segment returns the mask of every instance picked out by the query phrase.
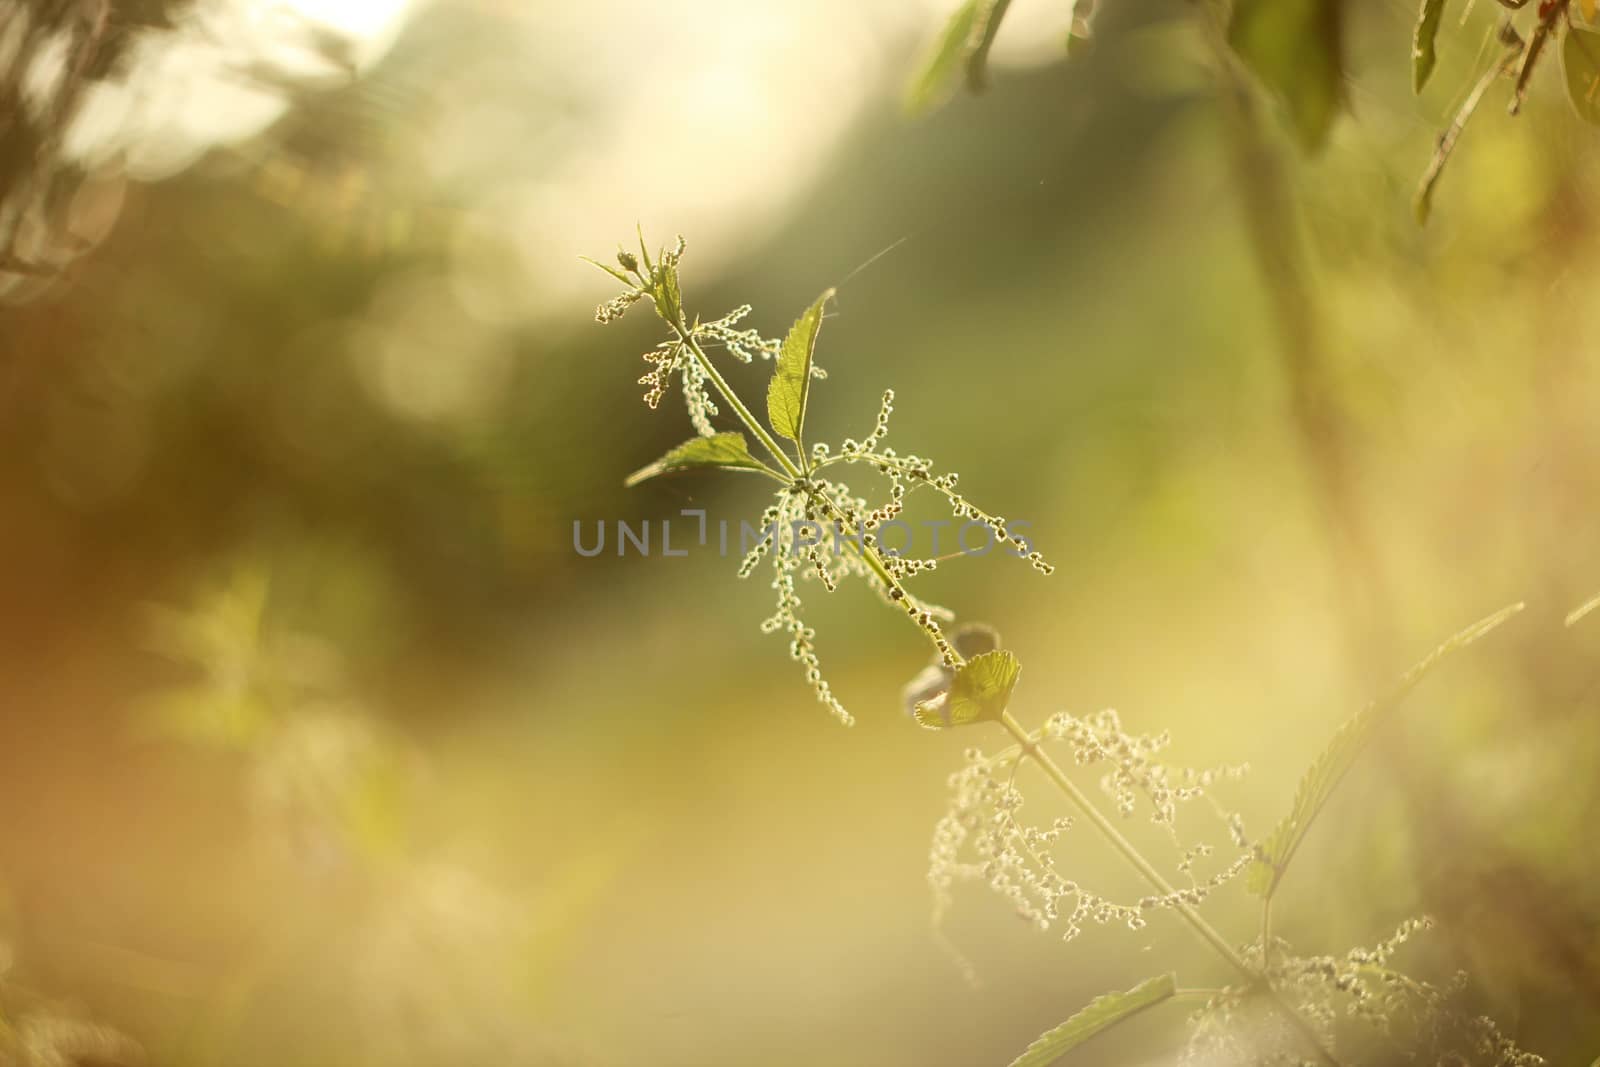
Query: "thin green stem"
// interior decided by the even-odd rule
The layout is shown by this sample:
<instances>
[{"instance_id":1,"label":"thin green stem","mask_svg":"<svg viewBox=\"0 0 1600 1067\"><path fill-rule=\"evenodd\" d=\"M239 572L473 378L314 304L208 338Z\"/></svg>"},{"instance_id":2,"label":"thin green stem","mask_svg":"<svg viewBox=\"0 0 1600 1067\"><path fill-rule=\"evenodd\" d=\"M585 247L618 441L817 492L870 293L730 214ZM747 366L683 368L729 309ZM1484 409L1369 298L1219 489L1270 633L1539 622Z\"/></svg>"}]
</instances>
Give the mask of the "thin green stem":
<instances>
[{"instance_id":1,"label":"thin green stem","mask_svg":"<svg viewBox=\"0 0 1600 1067\"><path fill-rule=\"evenodd\" d=\"M735 393L694 337L693 332L682 324L668 322L680 341L692 354L721 397L725 399L745 427L775 459L786 475L793 479L803 477L804 471L793 463L778 444Z\"/></svg>"}]
</instances>

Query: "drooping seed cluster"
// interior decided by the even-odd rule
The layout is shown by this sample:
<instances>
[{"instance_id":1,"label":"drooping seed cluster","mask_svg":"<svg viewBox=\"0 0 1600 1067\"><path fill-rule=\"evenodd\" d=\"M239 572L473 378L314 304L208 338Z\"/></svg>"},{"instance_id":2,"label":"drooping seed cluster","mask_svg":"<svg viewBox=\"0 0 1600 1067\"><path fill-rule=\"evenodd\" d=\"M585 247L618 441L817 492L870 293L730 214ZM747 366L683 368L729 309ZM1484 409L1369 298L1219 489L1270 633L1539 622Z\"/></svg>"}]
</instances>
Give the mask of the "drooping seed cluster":
<instances>
[{"instance_id":1,"label":"drooping seed cluster","mask_svg":"<svg viewBox=\"0 0 1600 1067\"><path fill-rule=\"evenodd\" d=\"M815 630L804 623L798 612L802 603L796 588L796 574L808 565L816 569L825 565L820 562L821 545L797 534L794 524L801 522L806 508L806 494L786 489L782 494L775 513L776 534L756 547L741 568L742 575L754 569L763 554L771 554L774 574L771 585L777 595L776 611L761 624L762 633L786 632L790 638L790 657L803 666L806 680L819 701L844 725L852 725L854 720L831 690L831 686L823 677L814 644Z\"/></svg>"},{"instance_id":2,"label":"drooping seed cluster","mask_svg":"<svg viewBox=\"0 0 1600 1067\"><path fill-rule=\"evenodd\" d=\"M1396 1062L1456 1065L1460 1067L1540 1067L1544 1058L1520 1049L1492 1020L1462 1007L1469 979L1459 971L1442 987L1416 979L1389 967L1392 956L1417 933L1433 928L1431 918L1405 919L1392 935L1371 948L1358 947L1341 956L1293 956L1289 944L1275 938L1268 979L1311 1025L1319 1040L1345 1062ZM1193 1031L1180 1063L1187 1065L1300 1063L1304 1045L1281 1022L1247 1018L1244 1011L1249 991L1237 988L1223 991L1192 1017ZM1246 958L1260 966L1264 953L1259 942L1247 949Z\"/></svg>"},{"instance_id":3,"label":"drooping seed cluster","mask_svg":"<svg viewBox=\"0 0 1600 1067\"><path fill-rule=\"evenodd\" d=\"M950 611L914 597L885 582L869 563L866 553L873 548L872 536L864 531L862 515L868 511L867 501L853 495L846 484L814 477L779 490L778 501L762 512L756 541L744 555L737 574L743 579L752 575L764 560L771 559L773 574L772 587L778 596L775 611L762 625L763 633L787 633L791 639L790 656L803 664L808 683L818 698L843 724L854 722L823 677L814 645L815 631L801 620L797 579L818 581L830 593L851 577L865 582L889 604L902 608L931 638L946 663L958 662L953 648L943 634L941 622L951 619ZM905 561L907 573L933 568L925 561Z\"/></svg>"},{"instance_id":4,"label":"drooping seed cluster","mask_svg":"<svg viewBox=\"0 0 1600 1067\"><path fill-rule=\"evenodd\" d=\"M681 361L683 390L689 418L698 435L706 437L715 436L716 430L709 420L719 412L706 386L707 378L705 371L696 359L688 358Z\"/></svg>"},{"instance_id":5,"label":"drooping seed cluster","mask_svg":"<svg viewBox=\"0 0 1600 1067\"><path fill-rule=\"evenodd\" d=\"M953 886L959 881L981 881L1008 900L1022 918L1043 931L1059 925L1064 941L1076 937L1087 922L1124 924L1135 931L1145 926L1149 914L1158 910L1198 906L1216 889L1247 868L1252 856L1243 850L1219 870L1203 876L1196 871L1200 860L1215 853L1210 843L1183 848L1177 866L1190 883L1169 893L1144 896L1129 905L1111 900L1058 872L1051 847L1072 821L1060 818L1043 828L1026 826L1017 818L1024 801L1016 782L1023 755L1016 748L993 758L969 749L965 766L951 777L948 808L934 829L928 878L934 893L936 916L950 907ZM1096 733L1096 747L1081 744L1073 751L1080 766L1105 761L1118 745L1106 743L1108 735ZM1131 772L1134 787L1161 796L1155 775ZM1069 733L1061 729L1040 734L1039 743L1068 739ZM1053 723L1082 722L1069 716L1057 716ZM1198 786L1169 790L1174 806L1179 792ZM1141 751L1149 749L1149 739L1137 739ZM1156 818L1171 830L1172 818Z\"/></svg>"},{"instance_id":6,"label":"drooping seed cluster","mask_svg":"<svg viewBox=\"0 0 1600 1067\"><path fill-rule=\"evenodd\" d=\"M781 348L781 341L764 337L754 329L735 329L736 325L754 310L748 303L736 308L722 317L699 325L696 330L706 341L719 343L739 362L749 364L757 357L768 359L776 357Z\"/></svg>"},{"instance_id":7,"label":"drooping seed cluster","mask_svg":"<svg viewBox=\"0 0 1600 1067\"><path fill-rule=\"evenodd\" d=\"M894 393L893 389L887 389L883 394L874 430L859 446L860 451L867 453L872 453L887 435L889 420L893 410Z\"/></svg>"},{"instance_id":8,"label":"drooping seed cluster","mask_svg":"<svg viewBox=\"0 0 1600 1067\"><path fill-rule=\"evenodd\" d=\"M647 293L644 289L634 288L598 305L596 309L595 318L597 322L603 325L620 319L633 305Z\"/></svg>"},{"instance_id":9,"label":"drooping seed cluster","mask_svg":"<svg viewBox=\"0 0 1600 1067\"><path fill-rule=\"evenodd\" d=\"M684 351L681 345L673 342L663 342L655 348L643 354L643 359L652 369L638 379L638 384L648 386L643 400L652 410L656 409L670 387L672 375L684 361Z\"/></svg>"},{"instance_id":10,"label":"drooping seed cluster","mask_svg":"<svg viewBox=\"0 0 1600 1067\"><path fill-rule=\"evenodd\" d=\"M1024 798L1013 782L1019 753L1015 750L990 758L977 749L968 749L964 767L950 776L948 808L936 825L930 849L928 879L934 898L936 923L951 909L955 884L972 881L985 883L1013 906L1020 918L1041 930L1048 930L1053 923L1064 922L1064 940L1074 938L1088 918L1103 923L1120 920L1135 926L1143 924L1133 909L1115 905L1058 873L1050 848L1073 824L1069 817L1059 817L1044 827L1025 827L1016 819Z\"/></svg>"},{"instance_id":11,"label":"drooping seed cluster","mask_svg":"<svg viewBox=\"0 0 1600 1067\"><path fill-rule=\"evenodd\" d=\"M772 549L779 534L779 523L783 508L781 502L769 506L763 512L759 521L759 540L745 553L738 571L738 578L748 578Z\"/></svg>"},{"instance_id":12,"label":"drooping seed cluster","mask_svg":"<svg viewBox=\"0 0 1600 1067\"><path fill-rule=\"evenodd\" d=\"M1167 730L1153 735L1133 735L1124 730L1116 710L1107 709L1082 718L1060 711L1045 723L1044 737L1069 744L1074 763L1080 766L1106 764L1110 766L1099 782L1104 793L1115 802L1118 813L1125 818L1134 815L1141 794L1151 806L1151 821L1170 828L1175 824L1180 805L1207 796L1211 786L1220 781L1238 781L1249 771L1247 766L1224 766L1200 769L1170 767L1156 759L1172 742ZM1238 816L1222 813L1232 827L1238 827ZM1242 835L1229 832L1237 845Z\"/></svg>"},{"instance_id":13,"label":"drooping seed cluster","mask_svg":"<svg viewBox=\"0 0 1600 1067\"><path fill-rule=\"evenodd\" d=\"M862 441L847 437L841 444L840 454L828 459L829 463L867 463L890 480L890 503L870 515L868 529L893 520L900 514L908 491L925 486L944 497L954 518L963 522L975 522L986 528L996 544L1025 559L1042 574L1052 574L1054 569L1024 536L1009 529L1006 518L984 511L957 490L959 476L953 472L935 475L930 461L915 454L901 455L892 447L884 446L895 396L893 390L885 390L874 428Z\"/></svg>"}]
</instances>

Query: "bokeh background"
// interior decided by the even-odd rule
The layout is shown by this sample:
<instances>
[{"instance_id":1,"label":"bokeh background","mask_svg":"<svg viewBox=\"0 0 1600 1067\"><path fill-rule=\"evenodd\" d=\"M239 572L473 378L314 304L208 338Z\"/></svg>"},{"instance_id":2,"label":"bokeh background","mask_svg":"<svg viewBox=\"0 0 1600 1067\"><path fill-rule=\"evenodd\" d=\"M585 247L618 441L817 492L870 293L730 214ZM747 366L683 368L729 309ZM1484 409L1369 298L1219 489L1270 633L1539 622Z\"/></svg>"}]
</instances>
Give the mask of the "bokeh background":
<instances>
[{"instance_id":1,"label":"bokeh background","mask_svg":"<svg viewBox=\"0 0 1600 1067\"><path fill-rule=\"evenodd\" d=\"M1433 85L1411 96L1407 3L1351 10L1349 112L1317 159L1297 156L1262 102L1263 151L1288 194L1264 245L1250 234L1263 205L1187 4L1102 4L1091 46L1062 61L1063 21L1047 0L1018 0L997 42L992 90L908 119L901 92L945 15L945 3L833 0L801 3L296 2L207 6L141 38L128 75L95 98L70 147L89 175L70 212L92 241L46 277L11 274L0 318L0 1014L43 1049L118 1058L177 1064L999 1064L1095 994L1176 966L1185 985L1226 979L1175 922L1090 931L1071 945L1024 928L999 899L973 888L935 936L924 871L948 776L977 737L917 730L898 705L927 648L861 587L807 596L828 677L860 722L846 731L815 704L780 640L757 633L770 593L717 555L581 558L572 524L669 518L685 507L752 521L764 502L748 481L694 476L623 490L622 477L689 434L676 398L649 412L634 381L658 332L643 308L603 330L591 318L613 284L577 258L683 232L688 303L708 318L747 301L762 332L776 335L826 285L841 287L822 336L810 424L821 438L865 434L884 386L899 395L890 442L958 470L975 500L1020 519L1059 569L1047 579L998 556L949 564L925 581L932 598L999 627L1026 667L1014 708L1026 722L1114 705L1134 730L1171 729L1179 763L1249 762L1225 798L1263 833L1332 729L1452 631L1510 601L1530 605L1509 627L1429 680L1353 773L1283 887L1277 928L1305 952L1341 952L1425 911L1440 923L1405 959L1424 976L1471 971L1474 996L1528 1047L1560 1063L1588 1064L1600 1047L1600 893L1595 881L1598 615L1567 629L1562 616L1600 588L1600 328L1586 303L1599 266L1600 143L1565 104L1552 63L1515 121L1492 99L1465 136L1424 229L1411 219L1410 190L1481 58L1490 11L1448 20ZM1082 1062L1168 1062L1184 1015L1172 1008ZM1062 868L1137 893L1084 830L1060 845ZM1241 943L1255 935L1252 904L1237 886L1215 899L1215 921ZM761 368L733 368L735 384L759 396Z\"/></svg>"}]
</instances>

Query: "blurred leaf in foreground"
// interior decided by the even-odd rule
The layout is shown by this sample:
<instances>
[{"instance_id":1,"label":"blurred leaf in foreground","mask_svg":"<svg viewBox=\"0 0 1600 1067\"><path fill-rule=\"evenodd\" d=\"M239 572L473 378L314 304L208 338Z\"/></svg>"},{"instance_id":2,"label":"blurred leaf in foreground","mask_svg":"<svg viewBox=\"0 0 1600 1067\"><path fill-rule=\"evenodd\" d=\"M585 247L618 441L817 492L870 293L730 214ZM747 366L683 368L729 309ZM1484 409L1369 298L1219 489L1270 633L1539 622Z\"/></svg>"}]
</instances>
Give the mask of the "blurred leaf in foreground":
<instances>
[{"instance_id":1,"label":"blurred leaf in foreground","mask_svg":"<svg viewBox=\"0 0 1600 1067\"><path fill-rule=\"evenodd\" d=\"M1421 93L1436 64L1435 42L1442 19L1444 0L1422 0L1413 40L1413 92Z\"/></svg>"},{"instance_id":2,"label":"blurred leaf in foreground","mask_svg":"<svg viewBox=\"0 0 1600 1067\"><path fill-rule=\"evenodd\" d=\"M1229 43L1255 75L1283 101L1298 141L1308 151L1321 147L1343 101L1342 7L1338 0L1238 0L1228 30Z\"/></svg>"}]
</instances>

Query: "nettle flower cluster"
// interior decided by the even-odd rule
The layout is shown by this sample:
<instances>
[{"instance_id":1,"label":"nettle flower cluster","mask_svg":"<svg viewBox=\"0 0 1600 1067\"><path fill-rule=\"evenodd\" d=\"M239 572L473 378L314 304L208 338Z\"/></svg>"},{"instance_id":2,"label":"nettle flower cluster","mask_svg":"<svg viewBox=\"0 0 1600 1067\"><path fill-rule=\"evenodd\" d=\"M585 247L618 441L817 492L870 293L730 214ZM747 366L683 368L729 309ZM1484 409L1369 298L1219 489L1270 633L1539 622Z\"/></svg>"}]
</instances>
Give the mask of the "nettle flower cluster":
<instances>
[{"instance_id":1,"label":"nettle flower cluster","mask_svg":"<svg viewBox=\"0 0 1600 1067\"><path fill-rule=\"evenodd\" d=\"M1164 830L1178 854L1173 866L1183 885L1125 903L1111 900L1058 870L1052 848L1075 821L1066 815L1041 825L1026 825L1020 816L1025 800L1016 778L1026 753L1020 745L990 757L977 748L967 749L965 766L950 777L948 808L933 832L928 880L935 897L935 922L952 906L954 885L970 881L982 882L1010 902L1020 917L1043 932L1059 926L1064 941L1077 938L1086 922L1122 923L1134 931L1143 927L1150 912L1200 904L1215 890L1242 873L1253 859L1238 814L1224 809L1210 794L1213 784L1242 778L1248 767L1174 768L1156 759L1170 743L1169 734L1141 735L1125 732L1116 711L1108 709L1083 718L1059 711L1032 739L1032 745L1065 747L1074 766L1100 771L1099 788L1123 819L1131 819L1143 805L1150 821ZM1178 832L1179 808L1204 798L1225 829L1236 856L1206 873L1217 846L1207 841L1185 844Z\"/></svg>"},{"instance_id":2,"label":"nettle flower cluster","mask_svg":"<svg viewBox=\"0 0 1600 1067\"><path fill-rule=\"evenodd\" d=\"M1542 1067L1545 1058L1521 1049L1492 1019L1467 1008L1468 974L1458 970L1443 987L1421 981L1391 967L1392 958L1412 937L1435 928L1431 917L1404 919L1390 936L1372 947L1357 947L1340 956L1295 956L1287 942L1273 937L1271 954L1263 952L1260 940L1250 946L1249 955L1295 1006L1327 1046L1359 1049L1361 1061L1426 1063L1460 1067L1485 1064L1494 1067ZM1216 991L1191 1018L1191 1033L1179 1061L1183 1067L1246 1062L1299 1063L1292 1034L1252 1009L1250 990L1237 987Z\"/></svg>"},{"instance_id":3,"label":"nettle flower cluster","mask_svg":"<svg viewBox=\"0 0 1600 1067\"><path fill-rule=\"evenodd\" d=\"M639 252L619 251L615 265L594 263L627 288L596 308L597 322L614 322L636 304L648 300L671 334L645 355L644 402L655 410L676 383L682 393L695 436L627 479L629 486L662 474L707 467L756 473L778 482L775 498L760 516L761 537L740 562L738 576L746 578L768 563L776 601L774 613L761 624L764 632L787 635L791 658L799 663L817 699L843 724L854 721L823 675L813 629L801 617L800 581L814 581L830 592L850 578L859 579L923 631L935 647L938 664L954 676L968 661L944 631L953 614L907 590L908 580L937 569L939 558L909 556L884 542L885 527L898 522L910 494L920 489L942 498L955 518L982 526L992 540L1046 575L1054 569L1004 517L981 509L959 491L956 473L936 473L928 458L899 452L885 443L896 396L885 390L873 427L862 439L846 438L836 450L821 441L808 447L803 436L811 382L827 377L814 361L816 340L832 290L817 297L780 341L739 326L752 310L746 304L710 322L690 317L683 306L679 270L684 241L651 256L641 238ZM767 425L763 425L735 393L709 355L719 349L743 364L765 359L775 365L767 393ZM873 504L839 476L845 468L864 465L887 481L887 499ZM713 422L726 404L744 429L719 432ZM918 720L931 727L951 724L934 709ZM764 455L753 454L747 434L755 438Z\"/></svg>"}]
</instances>

